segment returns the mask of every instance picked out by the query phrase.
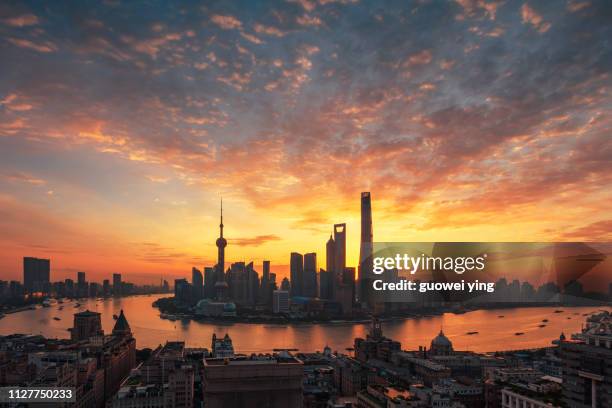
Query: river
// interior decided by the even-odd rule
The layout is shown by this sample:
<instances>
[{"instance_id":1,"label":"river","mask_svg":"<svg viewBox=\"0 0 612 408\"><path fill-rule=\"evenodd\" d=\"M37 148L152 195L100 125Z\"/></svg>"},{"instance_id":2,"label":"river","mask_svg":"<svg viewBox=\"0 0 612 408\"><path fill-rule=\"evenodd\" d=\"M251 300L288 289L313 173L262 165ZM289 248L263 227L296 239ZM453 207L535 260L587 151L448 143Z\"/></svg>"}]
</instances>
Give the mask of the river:
<instances>
[{"instance_id":1,"label":"river","mask_svg":"<svg viewBox=\"0 0 612 408\"><path fill-rule=\"evenodd\" d=\"M321 350L328 344L333 350L342 351L353 345L354 337L365 337L369 328L369 324L300 324L284 326L239 323L229 324L204 323L193 321L171 321L160 318L158 310L151 305L158 297L167 295L151 295L101 300L91 299L82 301L80 307L75 307L75 301L64 303L63 311L58 308L63 305L55 304L48 308L41 308L6 315L0 322L0 335L19 333L41 334L47 337L66 338L70 336L67 328L72 327L74 313L88 309L102 313L102 325L106 333L110 332L114 324L113 315L123 309L136 339L138 348L154 347L167 341L182 340L190 347L210 347L211 334L223 335L229 333L237 353L268 352L275 348L293 348L306 352ZM521 349L547 346L563 332L567 335L579 331L586 318L582 315L602 309L597 307L555 308L521 308L498 310L480 310L457 315L449 313L439 316L416 318L383 323L384 335L402 343L403 349L413 350L422 345L429 347L431 340L441 329L453 343L455 350L468 350L478 352ZM539 327L544 319L550 320L543 329ZM467 332L479 332L468 336ZM554 312L563 309L563 314ZM524 332L519 337L515 332Z\"/></svg>"}]
</instances>

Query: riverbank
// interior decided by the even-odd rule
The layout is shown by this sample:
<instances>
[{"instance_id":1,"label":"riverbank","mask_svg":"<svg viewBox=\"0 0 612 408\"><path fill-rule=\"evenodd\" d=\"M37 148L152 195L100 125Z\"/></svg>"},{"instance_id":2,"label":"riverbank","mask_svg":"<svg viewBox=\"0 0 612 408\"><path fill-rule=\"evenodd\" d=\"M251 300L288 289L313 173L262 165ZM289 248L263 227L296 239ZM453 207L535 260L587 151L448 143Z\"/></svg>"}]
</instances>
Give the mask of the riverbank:
<instances>
[{"instance_id":1,"label":"riverbank","mask_svg":"<svg viewBox=\"0 0 612 408\"><path fill-rule=\"evenodd\" d=\"M160 318L172 321L182 321L191 320L204 323L223 324L241 323L246 324L263 324L284 326L289 325L301 325L318 324L339 325L362 324L371 322L371 316L369 312L363 311L352 317L334 317L318 315L310 316L302 316L295 314L271 314L267 312L257 312L250 310L241 310L237 316L201 316L194 313L192 309L183 305L178 307L173 297L162 297L151 304L160 311ZM523 308L545 308L604 307L611 307L611 303L593 301L591 304L574 305L570 304L541 302L509 303L504 303L472 305L468 308L456 305L452 306L425 308L423 307L381 314L377 317L383 322L401 321L407 319L429 318L447 313L461 315L469 312L491 310L501 310Z\"/></svg>"}]
</instances>

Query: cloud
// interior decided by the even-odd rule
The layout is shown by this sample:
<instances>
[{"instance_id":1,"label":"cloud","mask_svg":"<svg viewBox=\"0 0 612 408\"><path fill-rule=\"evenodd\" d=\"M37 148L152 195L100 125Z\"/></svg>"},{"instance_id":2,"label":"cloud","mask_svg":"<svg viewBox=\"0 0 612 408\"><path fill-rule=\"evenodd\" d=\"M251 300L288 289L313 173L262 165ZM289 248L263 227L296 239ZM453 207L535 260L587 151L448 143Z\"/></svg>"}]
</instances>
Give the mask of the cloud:
<instances>
[{"instance_id":1,"label":"cloud","mask_svg":"<svg viewBox=\"0 0 612 408\"><path fill-rule=\"evenodd\" d=\"M7 172L9 173L0 174L0 178L2 178L8 181L13 182L25 183L35 185L43 185L46 183L45 180L39 178L22 172Z\"/></svg>"},{"instance_id":2,"label":"cloud","mask_svg":"<svg viewBox=\"0 0 612 408\"><path fill-rule=\"evenodd\" d=\"M581 227L580 227L564 231L561 235L560 239L567 240L592 241L608 241L612 240L612 219L598 221Z\"/></svg>"},{"instance_id":3,"label":"cloud","mask_svg":"<svg viewBox=\"0 0 612 408\"><path fill-rule=\"evenodd\" d=\"M34 50L40 52L44 53L48 53L56 51L57 47L52 43L47 41L42 43L36 43L32 41L26 39L22 39L11 37L5 39L12 44L18 47L26 48Z\"/></svg>"},{"instance_id":4,"label":"cloud","mask_svg":"<svg viewBox=\"0 0 612 408\"><path fill-rule=\"evenodd\" d=\"M275 235L260 235L250 238L238 238L230 239L229 242L233 245L244 247L245 246L259 246L270 242L277 241L281 240L281 238Z\"/></svg>"},{"instance_id":5,"label":"cloud","mask_svg":"<svg viewBox=\"0 0 612 408\"><path fill-rule=\"evenodd\" d=\"M257 23L253 27L254 31L260 34L265 34L270 36L281 37L285 36L287 34L286 33L275 27L271 26L269 26Z\"/></svg>"},{"instance_id":6,"label":"cloud","mask_svg":"<svg viewBox=\"0 0 612 408\"><path fill-rule=\"evenodd\" d=\"M0 21L5 24L14 27L22 27L35 25L39 23L39 20L37 16L33 14L22 14L17 16L9 17L5 18Z\"/></svg>"},{"instance_id":7,"label":"cloud","mask_svg":"<svg viewBox=\"0 0 612 408\"><path fill-rule=\"evenodd\" d=\"M528 3L524 3L521 8L521 15L523 23L532 25L538 32L543 33L549 30L551 26L551 24L544 21L541 15L536 12L533 8L528 5Z\"/></svg>"},{"instance_id":8,"label":"cloud","mask_svg":"<svg viewBox=\"0 0 612 408\"><path fill-rule=\"evenodd\" d=\"M242 26L242 22L233 16L229 15L220 15L216 14L211 16L211 21L223 29L227 30L234 29L240 29Z\"/></svg>"}]
</instances>

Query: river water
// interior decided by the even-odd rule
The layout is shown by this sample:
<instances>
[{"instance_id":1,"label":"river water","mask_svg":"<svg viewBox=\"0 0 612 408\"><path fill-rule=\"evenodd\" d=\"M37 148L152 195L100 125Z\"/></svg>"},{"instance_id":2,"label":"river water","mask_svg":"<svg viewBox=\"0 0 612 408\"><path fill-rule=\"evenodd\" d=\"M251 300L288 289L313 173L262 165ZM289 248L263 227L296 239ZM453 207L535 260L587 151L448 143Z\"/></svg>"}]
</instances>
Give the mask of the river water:
<instances>
[{"instance_id":1,"label":"river water","mask_svg":"<svg viewBox=\"0 0 612 408\"><path fill-rule=\"evenodd\" d=\"M321 350L328 344L333 350L342 351L353 345L354 337L365 337L369 328L369 324L300 324L284 326L240 323L230 324L204 323L193 321L171 321L159 318L159 310L150 305L159 297L168 295L153 295L101 300L91 299L82 301L80 307L75 307L75 301L64 303L62 311L57 303L48 308L40 308L7 315L0 321L0 335L19 333L41 334L47 337L69 338L68 328L73 326L73 313L87 309L102 313L102 324L105 332L110 332L114 324L113 316L123 309L137 341L137 348L154 347L167 341L184 340L188 347L210 347L211 334L223 335L229 333L237 353L268 352L275 348L293 348L306 352ZM521 308L498 310L480 310L457 315L450 313L439 316L416 318L383 323L384 335L402 343L402 349L414 350L421 345L428 346L442 328L457 350L468 350L478 352L521 349L547 346L563 332L567 335L579 331L586 318L582 315L602 309L597 307L560 308ZM467 332L479 332L468 336ZM563 309L563 314L554 312ZM515 332L524 332L519 337ZM537 326L547 324L542 328Z\"/></svg>"}]
</instances>

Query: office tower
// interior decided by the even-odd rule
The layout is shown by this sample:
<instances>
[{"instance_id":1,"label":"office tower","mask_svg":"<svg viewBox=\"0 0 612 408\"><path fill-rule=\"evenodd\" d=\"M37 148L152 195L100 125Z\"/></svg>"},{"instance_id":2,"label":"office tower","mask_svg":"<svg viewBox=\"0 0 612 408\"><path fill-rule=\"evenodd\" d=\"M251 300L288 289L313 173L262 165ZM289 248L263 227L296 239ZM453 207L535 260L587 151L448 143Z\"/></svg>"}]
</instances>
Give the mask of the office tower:
<instances>
[{"instance_id":1,"label":"office tower","mask_svg":"<svg viewBox=\"0 0 612 408\"><path fill-rule=\"evenodd\" d=\"M103 294L104 297L109 296L111 289L110 282L108 279L104 279L103 282L102 288Z\"/></svg>"},{"instance_id":2,"label":"office tower","mask_svg":"<svg viewBox=\"0 0 612 408\"><path fill-rule=\"evenodd\" d=\"M316 253L308 253L304 254L304 258L303 280L302 279L303 287L303 296L309 297L313 298L318 296L317 274L316 272L317 268Z\"/></svg>"},{"instance_id":3,"label":"office tower","mask_svg":"<svg viewBox=\"0 0 612 408\"><path fill-rule=\"evenodd\" d=\"M274 290L273 293L273 311L275 314L282 313L289 313L289 293L285 290Z\"/></svg>"},{"instance_id":4,"label":"office tower","mask_svg":"<svg viewBox=\"0 0 612 408\"><path fill-rule=\"evenodd\" d=\"M88 296L91 297L98 297L100 292L100 286L98 283L94 282L91 282L88 288Z\"/></svg>"},{"instance_id":5,"label":"office tower","mask_svg":"<svg viewBox=\"0 0 612 408\"><path fill-rule=\"evenodd\" d=\"M361 303L364 303L373 308L372 299L372 289L373 251L373 233L372 218L371 197L370 192L361 192L361 232L359 274L359 299Z\"/></svg>"},{"instance_id":6,"label":"office tower","mask_svg":"<svg viewBox=\"0 0 612 408\"><path fill-rule=\"evenodd\" d=\"M215 296L215 272L214 268L210 267L204 267L204 297L208 299L213 299Z\"/></svg>"},{"instance_id":7,"label":"office tower","mask_svg":"<svg viewBox=\"0 0 612 408\"><path fill-rule=\"evenodd\" d=\"M104 335L103 334L101 323L101 317L100 313L88 311L87 309L86 311L74 314L74 320L73 327L71 330L71 339L74 341L80 341L89 339L91 337Z\"/></svg>"},{"instance_id":8,"label":"office tower","mask_svg":"<svg viewBox=\"0 0 612 408\"><path fill-rule=\"evenodd\" d=\"M42 259L31 257L23 257L23 278L24 288L26 292L42 292L49 287L50 279L50 259Z\"/></svg>"},{"instance_id":9,"label":"office tower","mask_svg":"<svg viewBox=\"0 0 612 408\"><path fill-rule=\"evenodd\" d=\"M243 262L236 262L231 265L227 275L230 297L235 303L242 305L252 305L256 302L259 286L259 280L257 272L253 268L253 264L252 262L247 265Z\"/></svg>"},{"instance_id":10,"label":"office tower","mask_svg":"<svg viewBox=\"0 0 612 408\"><path fill-rule=\"evenodd\" d=\"M223 236L223 230L224 226L223 221L223 214L222 201L221 199L220 216L220 236L216 241L216 245L218 248L218 261L216 267L215 289L215 293L216 299L221 301L226 299L228 289L228 285L225 279L225 249L227 245L227 240Z\"/></svg>"},{"instance_id":11,"label":"office tower","mask_svg":"<svg viewBox=\"0 0 612 408\"><path fill-rule=\"evenodd\" d=\"M342 277L342 282L350 292L350 297L354 302L355 298L355 285L356 287L355 274L356 272L354 267L345 267Z\"/></svg>"},{"instance_id":12,"label":"office tower","mask_svg":"<svg viewBox=\"0 0 612 408\"><path fill-rule=\"evenodd\" d=\"M331 234L330 237L326 244L326 271L330 272L331 274L334 270L335 254L335 243L333 238Z\"/></svg>"},{"instance_id":13,"label":"office tower","mask_svg":"<svg viewBox=\"0 0 612 408\"><path fill-rule=\"evenodd\" d=\"M175 279L175 288L174 286L175 298L176 300L187 304L191 303L192 297L192 287L185 278L180 279Z\"/></svg>"},{"instance_id":14,"label":"office tower","mask_svg":"<svg viewBox=\"0 0 612 408\"><path fill-rule=\"evenodd\" d=\"M260 289L258 295L258 303L265 305L270 305L272 298L272 283L270 273L270 260L264 260L262 267L263 271L262 272L261 284Z\"/></svg>"},{"instance_id":15,"label":"office tower","mask_svg":"<svg viewBox=\"0 0 612 408\"><path fill-rule=\"evenodd\" d=\"M113 294L116 296L121 296L122 294L122 278L121 274L117 273L113 273Z\"/></svg>"},{"instance_id":16,"label":"office tower","mask_svg":"<svg viewBox=\"0 0 612 408\"><path fill-rule=\"evenodd\" d=\"M198 268L192 267L192 281L194 300L196 302L204 297L204 282L202 274Z\"/></svg>"},{"instance_id":17,"label":"office tower","mask_svg":"<svg viewBox=\"0 0 612 408\"><path fill-rule=\"evenodd\" d=\"M341 282L343 272L346 265L346 224L334 224L334 267L333 271L335 274L335 278L337 282Z\"/></svg>"},{"instance_id":18,"label":"office tower","mask_svg":"<svg viewBox=\"0 0 612 408\"><path fill-rule=\"evenodd\" d=\"M330 295L328 299L334 299L335 282L334 280L335 278L335 244L332 234L330 237L326 244L326 271L328 275L324 279L329 279L329 292L326 292Z\"/></svg>"},{"instance_id":19,"label":"office tower","mask_svg":"<svg viewBox=\"0 0 612 408\"><path fill-rule=\"evenodd\" d=\"M80 297L86 297L88 293L88 284L86 280L86 276L85 272L77 272L77 296Z\"/></svg>"},{"instance_id":20,"label":"office tower","mask_svg":"<svg viewBox=\"0 0 612 408\"><path fill-rule=\"evenodd\" d=\"M294 252L290 253L290 268L291 290L291 296L303 296L303 267L304 267L302 254Z\"/></svg>"},{"instance_id":21,"label":"office tower","mask_svg":"<svg viewBox=\"0 0 612 408\"><path fill-rule=\"evenodd\" d=\"M204 394L204 407L211 408L240 407L245 408L265 407L270 408L303 407L303 363L286 352L273 355L261 355L249 357L243 356L232 358L205 358L204 363L204 368L202 372L202 379Z\"/></svg>"},{"instance_id":22,"label":"office tower","mask_svg":"<svg viewBox=\"0 0 612 408\"><path fill-rule=\"evenodd\" d=\"M269 260L265 260L263 261L262 272L262 285L264 282L269 283L270 281L270 262Z\"/></svg>"},{"instance_id":23,"label":"office tower","mask_svg":"<svg viewBox=\"0 0 612 408\"><path fill-rule=\"evenodd\" d=\"M332 298L332 284L333 286L332 277L332 273L324 270L320 268L319 275L319 298L328 300Z\"/></svg>"},{"instance_id":24,"label":"office tower","mask_svg":"<svg viewBox=\"0 0 612 408\"><path fill-rule=\"evenodd\" d=\"M72 297L76 294L75 293L74 281L71 279L68 278L64 280L66 296Z\"/></svg>"},{"instance_id":25,"label":"office tower","mask_svg":"<svg viewBox=\"0 0 612 408\"><path fill-rule=\"evenodd\" d=\"M286 276L282 281L281 284L280 289L285 291L289 291L289 293L291 289L291 285L289 280Z\"/></svg>"}]
</instances>

